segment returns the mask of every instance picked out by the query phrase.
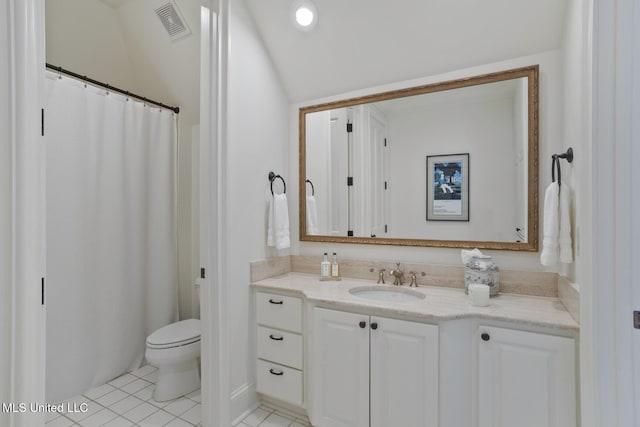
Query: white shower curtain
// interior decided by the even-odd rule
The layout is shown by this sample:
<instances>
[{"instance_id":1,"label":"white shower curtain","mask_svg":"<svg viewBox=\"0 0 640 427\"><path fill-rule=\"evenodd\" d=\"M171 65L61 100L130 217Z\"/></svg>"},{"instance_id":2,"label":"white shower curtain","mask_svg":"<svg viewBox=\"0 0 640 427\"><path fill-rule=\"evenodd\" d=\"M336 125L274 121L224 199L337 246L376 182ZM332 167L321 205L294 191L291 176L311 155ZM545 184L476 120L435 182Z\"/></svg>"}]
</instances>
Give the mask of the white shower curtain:
<instances>
[{"instance_id":1,"label":"white shower curtain","mask_svg":"<svg viewBox=\"0 0 640 427\"><path fill-rule=\"evenodd\" d=\"M46 84L47 204L46 291L46 399L51 403L70 398L139 366L143 359L147 334L177 319L176 138L176 115L170 111L148 106L82 83L76 80L47 73Z\"/></svg>"}]
</instances>

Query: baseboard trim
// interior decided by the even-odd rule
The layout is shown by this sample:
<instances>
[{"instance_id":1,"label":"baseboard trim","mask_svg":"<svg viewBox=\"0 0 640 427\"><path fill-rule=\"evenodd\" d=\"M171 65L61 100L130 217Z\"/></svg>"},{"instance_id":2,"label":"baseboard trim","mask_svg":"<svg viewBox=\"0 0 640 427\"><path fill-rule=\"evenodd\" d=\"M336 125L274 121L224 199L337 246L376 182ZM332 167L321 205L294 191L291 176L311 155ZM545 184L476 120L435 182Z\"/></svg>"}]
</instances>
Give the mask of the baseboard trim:
<instances>
[{"instance_id":1,"label":"baseboard trim","mask_svg":"<svg viewBox=\"0 0 640 427\"><path fill-rule=\"evenodd\" d=\"M307 412L304 408L293 405L287 403L261 394L260 397L260 404L265 407L277 411L294 418L302 420L310 425L310 423Z\"/></svg>"},{"instance_id":2,"label":"baseboard trim","mask_svg":"<svg viewBox=\"0 0 640 427\"><path fill-rule=\"evenodd\" d=\"M260 404L257 397L255 383L245 383L240 387L233 391L231 395L231 412L232 426L236 426L238 424L249 414L257 408Z\"/></svg>"}]
</instances>

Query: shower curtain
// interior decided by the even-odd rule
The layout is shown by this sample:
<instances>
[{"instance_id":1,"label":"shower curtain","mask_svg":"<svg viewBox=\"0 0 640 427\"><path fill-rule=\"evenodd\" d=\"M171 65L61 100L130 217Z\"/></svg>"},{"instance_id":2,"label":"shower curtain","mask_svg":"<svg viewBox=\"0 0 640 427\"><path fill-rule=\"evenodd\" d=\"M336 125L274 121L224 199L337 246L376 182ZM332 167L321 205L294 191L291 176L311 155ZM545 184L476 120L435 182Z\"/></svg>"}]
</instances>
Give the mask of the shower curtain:
<instances>
[{"instance_id":1,"label":"shower curtain","mask_svg":"<svg viewBox=\"0 0 640 427\"><path fill-rule=\"evenodd\" d=\"M46 224L47 235L46 254L46 399L52 404L74 396L139 366L144 358L146 336L156 329L177 319L176 138L176 117L173 112L146 105L47 71L46 86L46 140L47 148L46 199L47 203Z\"/></svg>"}]
</instances>

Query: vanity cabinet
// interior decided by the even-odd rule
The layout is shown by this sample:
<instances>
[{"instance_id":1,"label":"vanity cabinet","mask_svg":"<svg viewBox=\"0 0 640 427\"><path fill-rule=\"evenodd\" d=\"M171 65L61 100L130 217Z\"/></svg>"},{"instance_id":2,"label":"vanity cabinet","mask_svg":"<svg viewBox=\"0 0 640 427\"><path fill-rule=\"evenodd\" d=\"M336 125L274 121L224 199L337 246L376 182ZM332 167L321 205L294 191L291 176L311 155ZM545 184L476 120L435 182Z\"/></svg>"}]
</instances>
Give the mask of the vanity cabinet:
<instances>
[{"instance_id":1,"label":"vanity cabinet","mask_svg":"<svg viewBox=\"0 0 640 427\"><path fill-rule=\"evenodd\" d=\"M256 292L257 347L257 380L256 388L259 393L299 406L303 405L303 365L302 302L299 298L264 292Z\"/></svg>"},{"instance_id":2,"label":"vanity cabinet","mask_svg":"<svg viewBox=\"0 0 640 427\"><path fill-rule=\"evenodd\" d=\"M309 413L312 424L324 427L371 427L406 426L437 427L438 420L438 327L434 325L345 312L315 307L313 313L310 363L308 368L310 397Z\"/></svg>"},{"instance_id":3,"label":"vanity cabinet","mask_svg":"<svg viewBox=\"0 0 640 427\"><path fill-rule=\"evenodd\" d=\"M576 427L575 339L571 338L480 325L478 329L478 393L477 397L478 427Z\"/></svg>"}]
</instances>

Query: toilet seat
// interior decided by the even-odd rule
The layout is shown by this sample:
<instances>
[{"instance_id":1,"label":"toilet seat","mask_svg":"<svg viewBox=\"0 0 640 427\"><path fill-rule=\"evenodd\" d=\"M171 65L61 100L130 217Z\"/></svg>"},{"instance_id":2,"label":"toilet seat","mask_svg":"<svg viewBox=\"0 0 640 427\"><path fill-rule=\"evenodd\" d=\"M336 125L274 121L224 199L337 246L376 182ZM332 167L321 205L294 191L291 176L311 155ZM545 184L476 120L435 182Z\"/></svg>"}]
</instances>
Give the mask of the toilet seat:
<instances>
[{"instance_id":1,"label":"toilet seat","mask_svg":"<svg viewBox=\"0 0 640 427\"><path fill-rule=\"evenodd\" d=\"M201 333L200 320L196 319L188 319L167 325L159 329L147 337L146 344L148 348L158 349L178 347L195 343L200 341Z\"/></svg>"}]
</instances>

